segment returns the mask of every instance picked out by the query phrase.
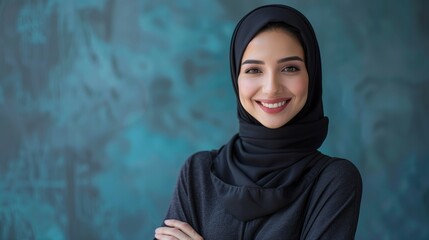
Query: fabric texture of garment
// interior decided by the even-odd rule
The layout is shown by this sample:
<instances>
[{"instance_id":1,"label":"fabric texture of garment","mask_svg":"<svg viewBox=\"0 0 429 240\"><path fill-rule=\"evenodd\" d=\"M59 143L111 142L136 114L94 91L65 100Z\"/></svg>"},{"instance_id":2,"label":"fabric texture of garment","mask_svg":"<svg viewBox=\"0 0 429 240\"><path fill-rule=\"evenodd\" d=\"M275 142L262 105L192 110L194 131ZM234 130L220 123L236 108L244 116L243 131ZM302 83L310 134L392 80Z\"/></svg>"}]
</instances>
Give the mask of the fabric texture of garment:
<instances>
[{"instance_id":1,"label":"fabric texture of garment","mask_svg":"<svg viewBox=\"0 0 429 240\"><path fill-rule=\"evenodd\" d=\"M247 193L251 196L253 191L263 194L277 191L276 189L252 187L235 186L227 184L210 172L213 162L217 155L217 151L195 153L188 159L182 168L166 219L177 219L188 223L206 240L229 240L272 239L276 240L313 239L354 239L359 212L361 189L361 182L359 173L353 164L347 160L327 157L327 161L316 161L309 169L303 180L307 182L306 188L293 196L288 195L287 190L279 191L279 200L285 199L287 206L277 209L271 213L264 213L259 210L260 204L256 202L240 206L241 199L231 199L232 206L226 206L227 202L219 200L219 194L228 194L232 191L237 191L237 196L242 195L245 201L249 201ZM243 216L252 220L242 220L236 217L235 213L228 211L232 207L237 207L249 212ZM278 204L273 201L272 205Z\"/></svg>"}]
</instances>

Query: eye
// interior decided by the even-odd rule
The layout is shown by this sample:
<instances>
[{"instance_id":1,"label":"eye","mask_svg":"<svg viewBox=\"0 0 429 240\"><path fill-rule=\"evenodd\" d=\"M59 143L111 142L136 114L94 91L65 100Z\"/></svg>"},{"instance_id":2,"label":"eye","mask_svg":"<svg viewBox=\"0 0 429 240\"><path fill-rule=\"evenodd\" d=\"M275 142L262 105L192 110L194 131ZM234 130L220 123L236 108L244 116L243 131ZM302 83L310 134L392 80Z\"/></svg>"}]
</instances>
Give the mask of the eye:
<instances>
[{"instance_id":1,"label":"eye","mask_svg":"<svg viewBox=\"0 0 429 240\"><path fill-rule=\"evenodd\" d=\"M247 74L254 74L261 73L261 71L257 68L248 68L250 69L246 69L244 72Z\"/></svg>"},{"instance_id":2,"label":"eye","mask_svg":"<svg viewBox=\"0 0 429 240\"><path fill-rule=\"evenodd\" d=\"M298 67L294 66L288 66L282 69L284 70L281 71L286 72L296 72L300 70Z\"/></svg>"}]
</instances>

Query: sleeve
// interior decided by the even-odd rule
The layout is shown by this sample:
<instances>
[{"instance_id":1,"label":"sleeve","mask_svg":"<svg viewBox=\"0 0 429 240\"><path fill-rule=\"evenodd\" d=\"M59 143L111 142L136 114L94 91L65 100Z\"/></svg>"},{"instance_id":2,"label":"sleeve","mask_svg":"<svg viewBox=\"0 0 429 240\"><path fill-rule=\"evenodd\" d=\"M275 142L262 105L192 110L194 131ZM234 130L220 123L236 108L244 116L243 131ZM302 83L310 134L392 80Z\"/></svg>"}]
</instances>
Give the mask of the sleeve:
<instances>
[{"instance_id":1,"label":"sleeve","mask_svg":"<svg viewBox=\"0 0 429 240\"><path fill-rule=\"evenodd\" d=\"M338 159L327 166L320 175L309 200L306 217L301 239L311 240L316 239L326 239L333 240L338 239L345 240L354 239L358 221L362 191L362 181L361 176L357 168L350 161L342 159Z\"/></svg>"},{"instance_id":2,"label":"sleeve","mask_svg":"<svg viewBox=\"0 0 429 240\"><path fill-rule=\"evenodd\" d=\"M189 221L191 218L189 211L189 203L187 200L188 196L189 196L186 176L188 171L188 160L181 169L173 194L167 213L164 220L169 219L174 219L189 223ZM166 226L163 221L160 226ZM155 240L157 238L152 238Z\"/></svg>"},{"instance_id":3,"label":"sleeve","mask_svg":"<svg viewBox=\"0 0 429 240\"><path fill-rule=\"evenodd\" d=\"M174 219L186 222L192 225L191 202L189 198L190 194L189 193L189 189L190 187L188 183L189 179L189 165L190 158L181 169L173 194L165 219Z\"/></svg>"}]
</instances>

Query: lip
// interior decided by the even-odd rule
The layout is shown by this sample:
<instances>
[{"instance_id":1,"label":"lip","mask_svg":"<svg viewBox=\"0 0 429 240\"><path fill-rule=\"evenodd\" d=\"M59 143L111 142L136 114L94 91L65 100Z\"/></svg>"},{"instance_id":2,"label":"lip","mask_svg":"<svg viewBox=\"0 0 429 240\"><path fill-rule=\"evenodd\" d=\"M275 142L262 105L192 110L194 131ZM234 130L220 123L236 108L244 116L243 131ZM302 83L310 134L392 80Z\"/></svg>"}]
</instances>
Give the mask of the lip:
<instances>
[{"instance_id":1,"label":"lip","mask_svg":"<svg viewBox=\"0 0 429 240\"><path fill-rule=\"evenodd\" d=\"M292 98L277 98L275 99L262 99L256 100L256 102L261 109L265 112L271 114L279 113L280 112L284 110L287 106L291 99ZM262 101L263 103L272 104L279 103L283 102L284 100L285 104L279 107L274 108L270 108L263 105L262 106Z\"/></svg>"}]
</instances>

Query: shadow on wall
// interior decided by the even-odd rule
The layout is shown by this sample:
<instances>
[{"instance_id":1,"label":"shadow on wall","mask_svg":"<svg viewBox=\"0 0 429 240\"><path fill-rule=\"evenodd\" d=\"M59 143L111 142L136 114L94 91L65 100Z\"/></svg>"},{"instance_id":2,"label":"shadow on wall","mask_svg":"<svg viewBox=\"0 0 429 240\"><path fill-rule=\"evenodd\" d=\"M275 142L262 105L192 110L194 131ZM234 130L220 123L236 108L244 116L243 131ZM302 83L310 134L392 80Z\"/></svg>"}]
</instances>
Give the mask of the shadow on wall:
<instances>
[{"instance_id":1,"label":"shadow on wall","mask_svg":"<svg viewBox=\"0 0 429 240\"><path fill-rule=\"evenodd\" d=\"M388 79L369 77L358 84L356 88L356 95L357 119L361 124L362 153L361 160L361 170L363 174L364 188L360 226L362 239L373 239L374 237L392 239L404 239L411 236L416 239L425 239L429 234L429 230L425 226L429 225L429 183L426 171L429 167L429 126L427 122L427 109L429 109L429 96L427 92L429 88L429 81L416 82L406 81L402 79Z\"/></svg>"},{"instance_id":2,"label":"shadow on wall","mask_svg":"<svg viewBox=\"0 0 429 240\"><path fill-rule=\"evenodd\" d=\"M36 237L29 221L28 221L20 214L16 212L12 211L0 211L0 239L36 239Z\"/></svg>"},{"instance_id":3,"label":"shadow on wall","mask_svg":"<svg viewBox=\"0 0 429 240\"><path fill-rule=\"evenodd\" d=\"M221 7L214 1L192 1L174 3L170 1L131 1L126 4L116 0L76 1L43 1L8 0L0 2L0 226L0 239L18 239L27 234L36 238L59 239L141 239L151 235L165 213L179 167L189 153L225 141L225 135L235 130L235 125L228 120L235 110L228 100L234 99L225 88L230 87L226 62L218 60L227 58L227 36L230 30L220 19ZM210 101L218 98L225 101ZM195 6L202 11L195 12Z\"/></svg>"}]
</instances>

